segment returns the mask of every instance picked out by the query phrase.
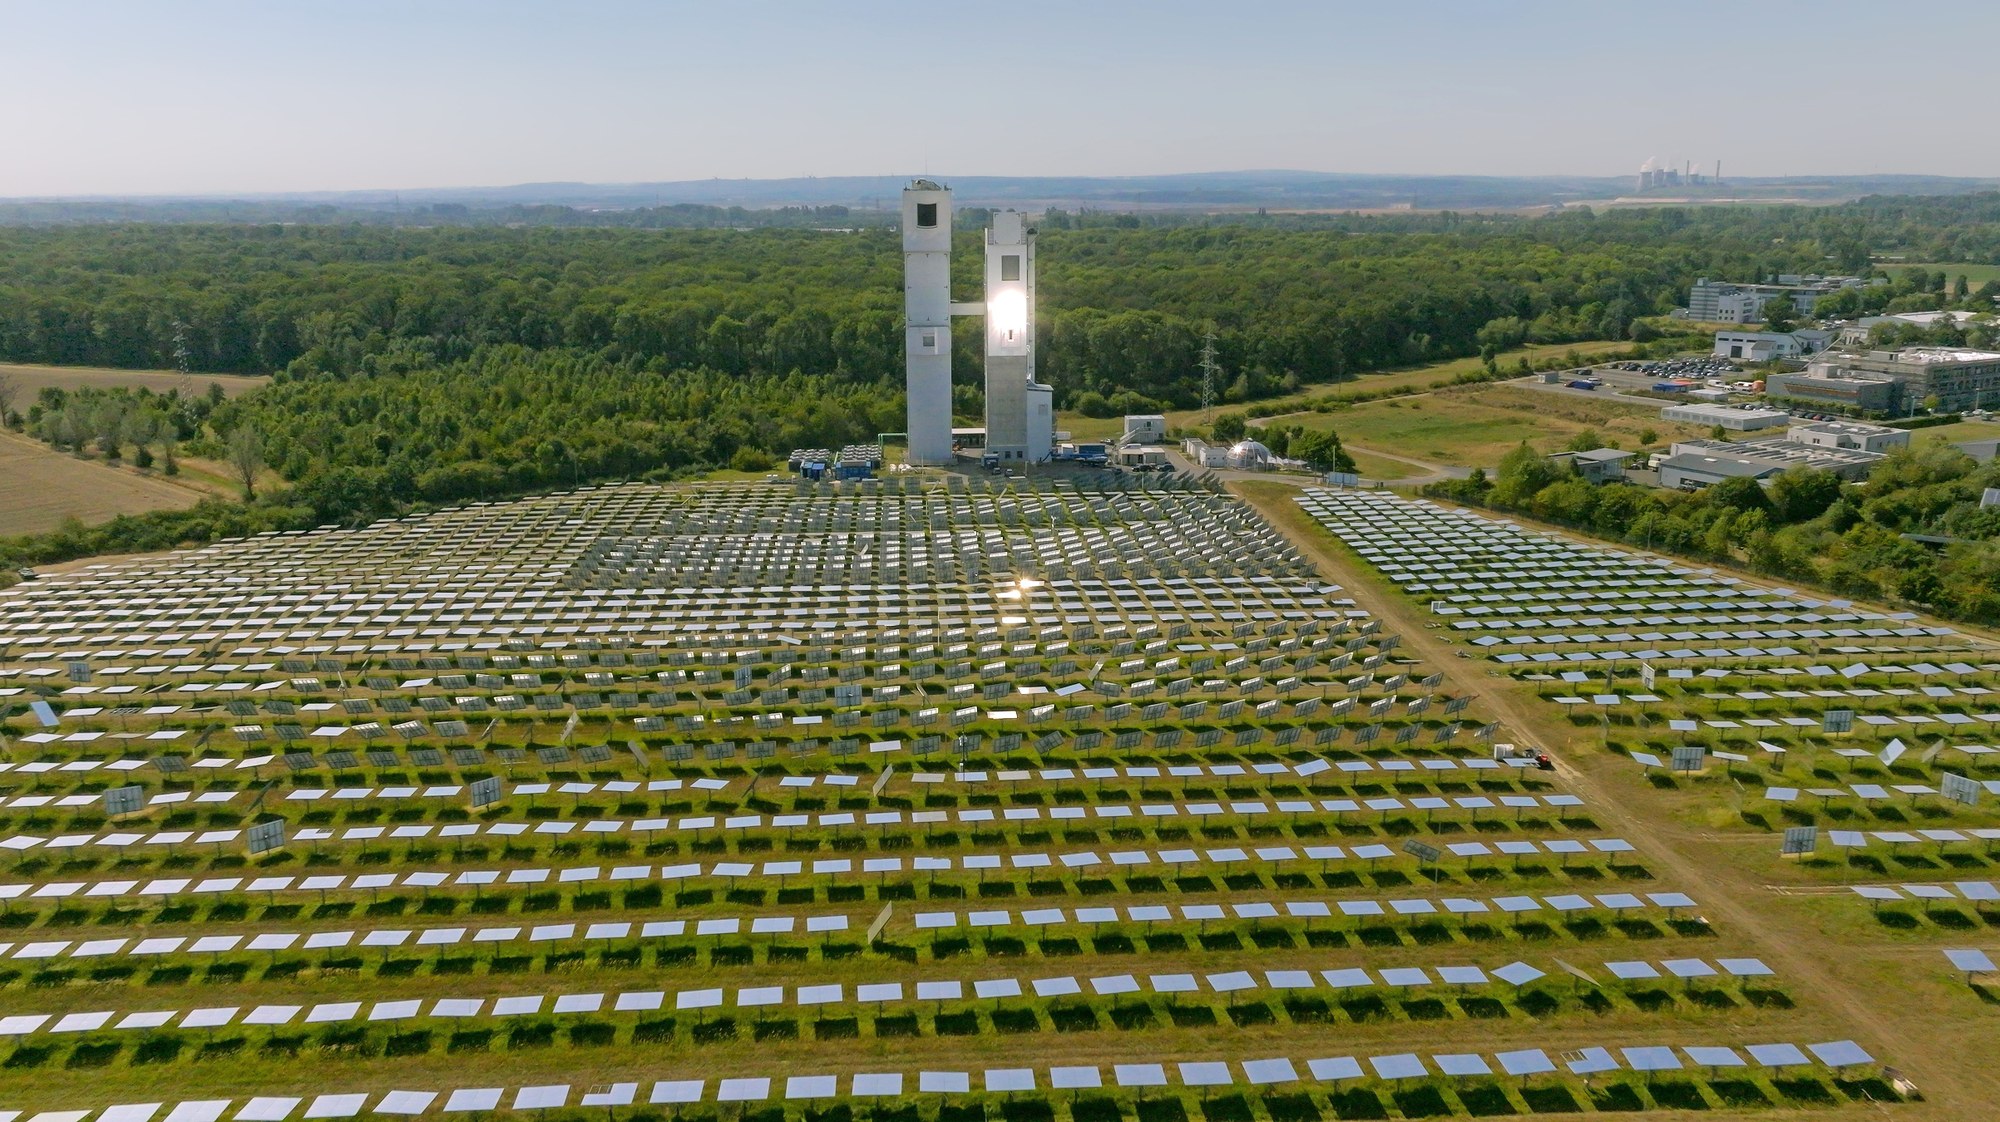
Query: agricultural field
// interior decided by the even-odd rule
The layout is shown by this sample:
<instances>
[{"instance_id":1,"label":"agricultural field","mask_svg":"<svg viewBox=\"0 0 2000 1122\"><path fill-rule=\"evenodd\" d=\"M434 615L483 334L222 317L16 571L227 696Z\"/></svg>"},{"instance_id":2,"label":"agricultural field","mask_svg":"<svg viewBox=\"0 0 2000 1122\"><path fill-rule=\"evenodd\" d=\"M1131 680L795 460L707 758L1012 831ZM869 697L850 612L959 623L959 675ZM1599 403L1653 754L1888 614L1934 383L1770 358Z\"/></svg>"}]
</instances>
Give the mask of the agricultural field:
<instances>
[{"instance_id":1,"label":"agricultural field","mask_svg":"<svg viewBox=\"0 0 2000 1122\"><path fill-rule=\"evenodd\" d=\"M1371 571L1363 582L1400 602L1384 618L1427 620L1424 648L1470 660L1472 687L1504 715L1539 729L1578 789L1618 803L1629 815L1674 838L1680 858L1700 865L1704 885L1722 901L1709 915L1768 930L1795 970L1825 969L1809 988L1867 1028L1862 1044L1881 1041L1940 1117L1981 1117L1984 1080L1963 1060L1996 1030L1991 955L2000 954L2000 813L1995 813L2000 644L1991 636L1843 600L1826 600L1624 549L1521 529L1509 522L1380 493L1290 492L1264 501L1303 504L1294 521L1339 556Z\"/></svg>"},{"instance_id":2,"label":"agricultural field","mask_svg":"<svg viewBox=\"0 0 2000 1122\"><path fill-rule=\"evenodd\" d=\"M1358 449L1391 450L1410 457L1456 467L1494 467L1505 454L1523 441L1544 452L1558 451L1578 434L1591 429L1629 451L1642 448L1641 436L1650 429L1657 436L1653 446L1708 434L1698 427L1661 421L1657 410L1579 396L1552 394L1513 385L1458 386L1418 396L1363 403L1330 413L1299 413L1270 420L1336 431L1344 443Z\"/></svg>"},{"instance_id":3,"label":"agricultural field","mask_svg":"<svg viewBox=\"0 0 2000 1122\"><path fill-rule=\"evenodd\" d=\"M204 497L204 490L74 457L12 432L0 432L0 536L42 532L58 528L66 519L74 518L86 524L104 521L121 514L190 507Z\"/></svg>"},{"instance_id":4,"label":"agricultural field","mask_svg":"<svg viewBox=\"0 0 2000 1122\"><path fill-rule=\"evenodd\" d=\"M16 388L15 409L24 412L43 388L118 387L146 388L158 393L165 393L182 385L184 376L175 371L32 365L0 363L0 378L10 378ZM234 397L268 383L269 377L219 374L190 374L185 378L195 394L206 394L211 384L221 386L226 396Z\"/></svg>"},{"instance_id":5,"label":"agricultural field","mask_svg":"<svg viewBox=\"0 0 2000 1122\"><path fill-rule=\"evenodd\" d=\"M14 860L0 880L0 1107L188 1119L343 1117L367 1113L583 1118L624 1105L632 1117L1018 1120L1410 1118L1627 1112L1643 1117L1860 1117L1900 1098L1882 1067L1921 1054L1921 1043L1873 1037L1824 992L1826 973L1762 928L1621 798L1495 748L1536 734L1462 661L1285 520L1193 481L1007 481L919 475L868 485L621 485L73 569L0 595L1 832Z\"/></svg>"}]
</instances>

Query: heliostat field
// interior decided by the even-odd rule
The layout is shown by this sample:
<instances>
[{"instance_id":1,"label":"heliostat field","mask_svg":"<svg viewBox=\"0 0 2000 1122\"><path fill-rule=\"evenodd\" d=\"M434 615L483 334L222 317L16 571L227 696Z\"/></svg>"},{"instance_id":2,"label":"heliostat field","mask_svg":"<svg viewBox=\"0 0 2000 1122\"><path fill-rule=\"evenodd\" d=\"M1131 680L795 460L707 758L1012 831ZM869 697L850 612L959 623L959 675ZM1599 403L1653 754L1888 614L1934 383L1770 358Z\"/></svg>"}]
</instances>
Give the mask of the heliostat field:
<instances>
[{"instance_id":1,"label":"heliostat field","mask_svg":"<svg viewBox=\"0 0 2000 1122\"><path fill-rule=\"evenodd\" d=\"M1241 503L1204 485L914 478L860 484L607 487L89 567L10 590L0 604L0 692L11 749L5 773L0 1104L48 1122L211 1122L611 1108L690 1115L1071 1118L1415 1117L1798 1106L1894 1098L1869 1052L1800 1012L1794 980L1563 780L1500 748L1515 736Z\"/></svg>"}]
</instances>

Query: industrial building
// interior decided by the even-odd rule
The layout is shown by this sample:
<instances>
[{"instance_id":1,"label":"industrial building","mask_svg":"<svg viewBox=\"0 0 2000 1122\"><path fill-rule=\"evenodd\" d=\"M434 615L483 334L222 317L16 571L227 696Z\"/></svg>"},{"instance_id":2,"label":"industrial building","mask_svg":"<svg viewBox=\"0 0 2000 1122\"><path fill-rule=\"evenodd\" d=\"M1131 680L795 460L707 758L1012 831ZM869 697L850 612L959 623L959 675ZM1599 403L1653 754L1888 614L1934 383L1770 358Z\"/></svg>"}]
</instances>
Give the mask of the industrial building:
<instances>
[{"instance_id":1,"label":"industrial building","mask_svg":"<svg viewBox=\"0 0 2000 1122\"><path fill-rule=\"evenodd\" d=\"M1641 193L1662 188L1714 186L1720 183L1720 160L1715 160L1713 177L1696 170L1692 161L1686 161L1683 168L1662 165L1655 159L1648 159L1640 168L1636 178L1635 190Z\"/></svg>"},{"instance_id":2,"label":"industrial building","mask_svg":"<svg viewBox=\"0 0 2000 1122\"><path fill-rule=\"evenodd\" d=\"M1775 374L1766 378L1765 392L1768 399L1793 401L1809 405L1868 413L1884 413L1898 411L1901 398L1900 386L1892 378L1854 375L1821 367L1809 367L1806 372Z\"/></svg>"},{"instance_id":3,"label":"industrial building","mask_svg":"<svg viewBox=\"0 0 2000 1122\"><path fill-rule=\"evenodd\" d=\"M1675 442L1658 466L1660 486L1680 490L1698 490L1732 478L1747 477L1763 482L1794 466L1829 470L1847 480L1863 479L1883 457L1882 453L1793 441L1788 434L1760 437L1738 442L1699 440Z\"/></svg>"},{"instance_id":4,"label":"industrial building","mask_svg":"<svg viewBox=\"0 0 2000 1122\"><path fill-rule=\"evenodd\" d=\"M1167 436L1167 424L1164 415L1125 415L1124 420L1124 429L1120 442L1124 444L1154 444L1166 442Z\"/></svg>"},{"instance_id":5,"label":"industrial building","mask_svg":"<svg viewBox=\"0 0 2000 1122\"><path fill-rule=\"evenodd\" d=\"M1984 408L2000 402L2000 353L1952 347L1914 347L1896 351L1830 354L1813 361L1804 373L1775 375L1766 380L1767 396L1876 413L1909 414L1935 398L1938 410L1950 412Z\"/></svg>"},{"instance_id":6,"label":"industrial building","mask_svg":"<svg viewBox=\"0 0 2000 1122\"><path fill-rule=\"evenodd\" d=\"M1788 429L1786 439L1790 442L1825 448L1858 450L1871 453L1885 453L1893 447L1909 447L1911 434L1908 430L1848 421L1798 422Z\"/></svg>"},{"instance_id":7,"label":"industrial building","mask_svg":"<svg viewBox=\"0 0 2000 1122\"><path fill-rule=\"evenodd\" d=\"M1793 418L1787 413L1755 407L1736 406L1713 403L1672 404L1662 410L1662 419L1666 421L1701 425L1711 427L1718 426L1730 431L1755 431L1789 424Z\"/></svg>"},{"instance_id":8,"label":"industrial building","mask_svg":"<svg viewBox=\"0 0 2000 1122\"><path fill-rule=\"evenodd\" d=\"M1561 452L1550 455L1547 459L1560 466L1573 466L1579 475L1588 482L1599 483L1623 480L1626 463L1635 453L1606 448L1580 452Z\"/></svg>"},{"instance_id":9,"label":"industrial building","mask_svg":"<svg viewBox=\"0 0 2000 1122\"><path fill-rule=\"evenodd\" d=\"M926 179L914 180L903 192L903 243L905 259L907 435L911 465L942 465L954 462L951 404L951 317L978 315L985 317L985 378L986 422L981 443L988 460L1036 463L1049 460L1054 447L1052 388L1035 381L1034 313L1035 309L1034 230L1019 211L997 210L985 238L985 303L955 303L950 300L951 189Z\"/></svg>"},{"instance_id":10,"label":"industrial building","mask_svg":"<svg viewBox=\"0 0 2000 1122\"><path fill-rule=\"evenodd\" d=\"M1699 278L1691 290L1688 308L1688 318L1702 321L1740 323L1764 322L1763 307L1768 300L1781 297L1790 299L1799 314L1811 314L1820 297L1843 288L1862 287L1870 282L1862 278L1850 276L1780 275L1763 284L1735 284Z\"/></svg>"},{"instance_id":11,"label":"industrial building","mask_svg":"<svg viewBox=\"0 0 2000 1122\"><path fill-rule=\"evenodd\" d=\"M1747 362L1764 362L1776 359L1795 358L1816 353L1826 348L1833 338L1833 332L1817 329L1805 329L1791 332L1718 331L1715 336L1712 354L1717 357Z\"/></svg>"}]
</instances>

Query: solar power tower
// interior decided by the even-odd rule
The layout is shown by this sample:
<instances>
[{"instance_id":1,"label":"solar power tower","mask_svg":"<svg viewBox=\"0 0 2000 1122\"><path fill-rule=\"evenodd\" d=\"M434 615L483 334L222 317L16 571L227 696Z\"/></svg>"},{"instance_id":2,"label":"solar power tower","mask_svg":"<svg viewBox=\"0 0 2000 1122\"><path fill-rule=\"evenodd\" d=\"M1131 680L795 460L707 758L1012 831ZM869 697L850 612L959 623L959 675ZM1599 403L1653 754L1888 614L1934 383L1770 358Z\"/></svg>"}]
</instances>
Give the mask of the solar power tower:
<instances>
[{"instance_id":1,"label":"solar power tower","mask_svg":"<svg viewBox=\"0 0 2000 1122\"><path fill-rule=\"evenodd\" d=\"M952 198L950 189L927 179L917 179L903 190L902 223L905 270L907 432L909 462L916 465L938 466L952 463L951 337L950 266L952 219Z\"/></svg>"}]
</instances>

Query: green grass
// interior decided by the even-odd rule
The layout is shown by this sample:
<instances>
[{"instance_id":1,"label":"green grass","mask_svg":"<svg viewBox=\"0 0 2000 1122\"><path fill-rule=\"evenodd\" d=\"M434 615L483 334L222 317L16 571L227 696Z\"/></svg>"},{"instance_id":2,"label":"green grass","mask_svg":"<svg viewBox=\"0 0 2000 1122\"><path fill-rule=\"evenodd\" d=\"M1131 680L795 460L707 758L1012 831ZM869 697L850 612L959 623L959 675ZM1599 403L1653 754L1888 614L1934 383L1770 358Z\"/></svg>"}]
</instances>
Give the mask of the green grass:
<instances>
[{"instance_id":1,"label":"green grass","mask_svg":"<svg viewBox=\"0 0 2000 1122\"><path fill-rule=\"evenodd\" d=\"M1364 478L1388 481L1404 479L1421 473L1421 469L1399 461L1363 452L1353 452L1357 473Z\"/></svg>"},{"instance_id":2,"label":"green grass","mask_svg":"<svg viewBox=\"0 0 2000 1122\"><path fill-rule=\"evenodd\" d=\"M1912 445L1920 445L1932 439L1941 439L1949 443L1960 443L1970 441L2000 439L2000 422L1982 421L1960 421L1953 424L1912 430Z\"/></svg>"},{"instance_id":3,"label":"green grass","mask_svg":"<svg viewBox=\"0 0 2000 1122\"><path fill-rule=\"evenodd\" d=\"M1893 276L1916 269L1921 269L1931 272L1943 271L1952 283L1960 276L1965 276L1974 289L1988 282L2000 281L2000 264L1947 263L1917 263L1885 264L1879 267Z\"/></svg>"},{"instance_id":4,"label":"green grass","mask_svg":"<svg viewBox=\"0 0 2000 1122\"><path fill-rule=\"evenodd\" d=\"M1317 429L1332 429L1352 448L1386 450L1454 467L1493 466L1510 450L1523 441L1544 452L1556 451L1588 428L1628 449L1637 449L1646 430L1654 431L1657 443L1704 434L1695 427L1665 423L1649 408L1554 394L1517 386L1462 387L1421 397L1370 402L1329 413L1298 414L1284 418Z\"/></svg>"}]
</instances>

